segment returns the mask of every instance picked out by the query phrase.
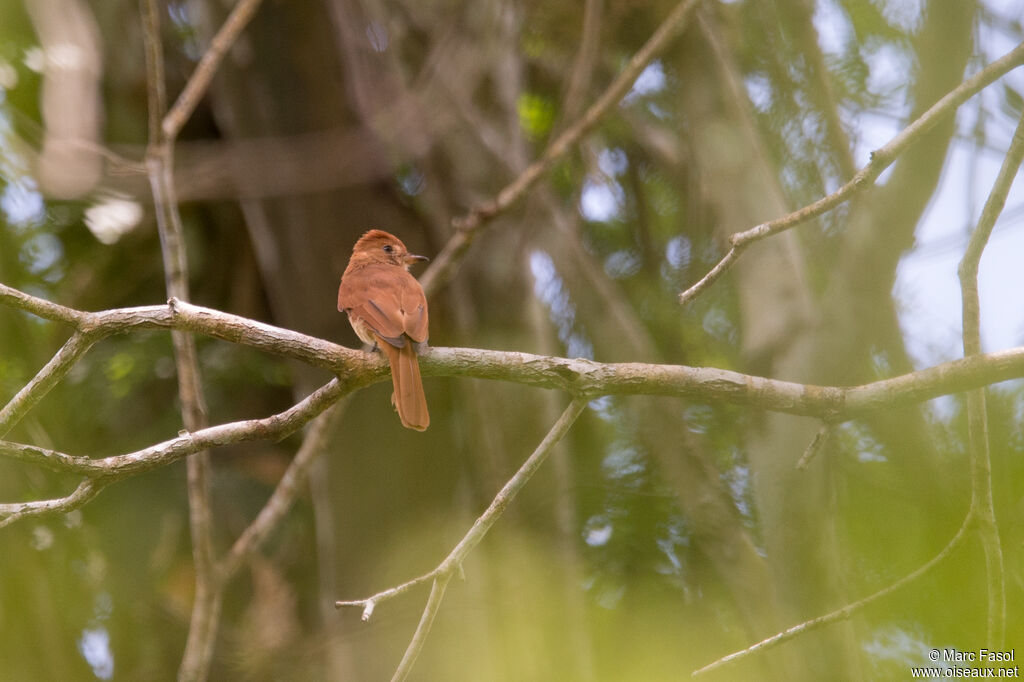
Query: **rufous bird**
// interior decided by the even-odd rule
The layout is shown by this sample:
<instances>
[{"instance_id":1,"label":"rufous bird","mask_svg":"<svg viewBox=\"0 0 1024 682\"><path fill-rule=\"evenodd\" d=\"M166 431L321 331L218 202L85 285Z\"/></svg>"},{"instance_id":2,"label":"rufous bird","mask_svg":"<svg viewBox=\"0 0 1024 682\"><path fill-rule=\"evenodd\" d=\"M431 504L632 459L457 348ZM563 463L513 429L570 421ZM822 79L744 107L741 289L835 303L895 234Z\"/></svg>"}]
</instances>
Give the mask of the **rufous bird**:
<instances>
[{"instance_id":1,"label":"rufous bird","mask_svg":"<svg viewBox=\"0 0 1024 682\"><path fill-rule=\"evenodd\" d=\"M346 312L352 328L363 342L383 351L391 368L393 387L392 401L404 427L422 431L429 426L429 416L417 356L417 348L428 341L428 312L426 298L421 286L409 271L410 264L428 260L425 256L410 254L401 240L386 231L374 229L365 233L355 244L348 264L342 276L338 294L338 310Z\"/></svg>"}]
</instances>

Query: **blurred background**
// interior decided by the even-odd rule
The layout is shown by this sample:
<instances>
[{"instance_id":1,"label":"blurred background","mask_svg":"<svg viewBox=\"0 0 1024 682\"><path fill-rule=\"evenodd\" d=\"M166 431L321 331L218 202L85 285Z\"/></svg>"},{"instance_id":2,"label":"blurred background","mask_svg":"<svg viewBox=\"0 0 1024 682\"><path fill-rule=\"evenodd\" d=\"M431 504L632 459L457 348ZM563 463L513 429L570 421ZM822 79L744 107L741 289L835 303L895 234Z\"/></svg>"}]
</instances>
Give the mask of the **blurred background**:
<instances>
[{"instance_id":1,"label":"blurred background","mask_svg":"<svg viewBox=\"0 0 1024 682\"><path fill-rule=\"evenodd\" d=\"M431 343L596 359L712 366L800 382L848 386L898 374L960 356L959 296L954 271L1021 113L1024 78L1016 72L989 87L902 156L871 191L813 222L751 248L726 278L684 309L676 297L724 254L727 235L784 214L837 188L883 143L943 94L1024 39L1021 0L709 0L590 135L477 239L454 275L430 300ZM604 398L591 403L558 450L466 562L466 581L453 581L412 677L418 680L675 680L727 653L875 591L929 560L957 531L970 499L963 399L952 396L843 425L806 472L793 467L819 426L811 420L659 397ZM394 231L416 254L435 255L452 233L451 221L504 187L593 102L675 5L662 1L584 0L580 2L265 0L179 137L174 167L188 247L193 302L357 347L359 342L335 306L337 284L355 239L370 226ZM518 385L462 379L426 378L432 425L424 435L402 429L381 383L352 396L305 493L265 548L227 589L211 680L388 680L420 619L426 588L380 605L370 623L332 607L424 573L442 559L555 421L569 397ZM166 300L152 201L142 162L146 141L146 81L139 11L136 0L0 0L0 282L62 304L92 311ZM0 661L11 680L157 680L175 677L187 633L194 582L183 462L115 484L78 513L24 520L0 531ZM972 539L933 572L855 617L715 672L707 679L905 679L931 648L994 648L985 638L985 571L979 543ZM79 455L117 455L175 436L181 427L170 335L147 332L106 339L7 437ZM323 373L225 342L197 339L212 423L272 415L331 378ZM993 474L1006 568L1008 645L1024 643L1021 571L1024 455L1022 383L1009 381L989 391ZM213 452L216 546L225 549L261 508L298 446L297 435L280 443L252 443ZM982 263L982 317L988 350L1023 343L1024 191L1016 189ZM222 0L159 1L170 95L175 98L233 3ZM0 307L0 400L11 398L68 338L69 329ZM6 502L66 495L75 481L15 462L0 461L0 499Z\"/></svg>"}]
</instances>

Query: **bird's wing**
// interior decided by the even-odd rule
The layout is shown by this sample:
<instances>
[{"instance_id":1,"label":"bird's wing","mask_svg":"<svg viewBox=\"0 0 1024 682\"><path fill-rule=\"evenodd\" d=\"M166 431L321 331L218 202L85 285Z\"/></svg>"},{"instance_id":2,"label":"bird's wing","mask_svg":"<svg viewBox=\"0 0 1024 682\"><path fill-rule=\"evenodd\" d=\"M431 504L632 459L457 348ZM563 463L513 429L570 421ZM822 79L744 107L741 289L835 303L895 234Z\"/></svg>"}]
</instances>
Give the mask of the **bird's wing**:
<instances>
[{"instance_id":1,"label":"bird's wing","mask_svg":"<svg viewBox=\"0 0 1024 682\"><path fill-rule=\"evenodd\" d=\"M401 307L404 316L403 327L404 332L416 342L425 343L428 338L428 312L426 298L421 286L411 274L403 270L402 274L404 275L400 298Z\"/></svg>"},{"instance_id":2,"label":"bird's wing","mask_svg":"<svg viewBox=\"0 0 1024 682\"><path fill-rule=\"evenodd\" d=\"M410 273L400 268L387 265L369 265L346 276L339 291L338 307L353 316L360 318L377 334L396 347L404 347L406 335L418 342L425 341L427 336L427 314L425 297L419 285Z\"/></svg>"}]
</instances>

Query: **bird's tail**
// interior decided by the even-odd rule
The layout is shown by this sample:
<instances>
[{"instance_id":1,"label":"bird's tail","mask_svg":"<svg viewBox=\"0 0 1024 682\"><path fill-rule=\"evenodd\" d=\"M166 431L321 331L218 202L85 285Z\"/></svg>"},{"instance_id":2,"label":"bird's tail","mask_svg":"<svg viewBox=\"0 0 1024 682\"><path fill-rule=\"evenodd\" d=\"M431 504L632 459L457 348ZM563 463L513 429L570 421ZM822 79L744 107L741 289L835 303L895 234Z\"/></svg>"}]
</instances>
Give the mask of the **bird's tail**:
<instances>
[{"instance_id":1,"label":"bird's tail","mask_svg":"<svg viewBox=\"0 0 1024 682\"><path fill-rule=\"evenodd\" d=\"M387 356L391 369L394 389L392 400L404 427L424 431L429 425L430 420L415 347L408 339L402 348L398 348L384 341L380 344Z\"/></svg>"}]
</instances>

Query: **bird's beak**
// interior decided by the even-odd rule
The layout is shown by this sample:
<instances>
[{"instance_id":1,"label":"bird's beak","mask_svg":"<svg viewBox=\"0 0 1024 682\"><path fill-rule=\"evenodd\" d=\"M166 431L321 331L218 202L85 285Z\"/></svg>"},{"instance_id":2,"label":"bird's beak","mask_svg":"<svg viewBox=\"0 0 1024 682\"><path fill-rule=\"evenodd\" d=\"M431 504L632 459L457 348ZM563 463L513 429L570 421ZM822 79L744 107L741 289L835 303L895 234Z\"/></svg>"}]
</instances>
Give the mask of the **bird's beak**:
<instances>
[{"instance_id":1,"label":"bird's beak","mask_svg":"<svg viewBox=\"0 0 1024 682\"><path fill-rule=\"evenodd\" d=\"M405 258L408 263L420 262L424 262L429 261L429 258L421 255L407 254Z\"/></svg>"}]
</instances>

